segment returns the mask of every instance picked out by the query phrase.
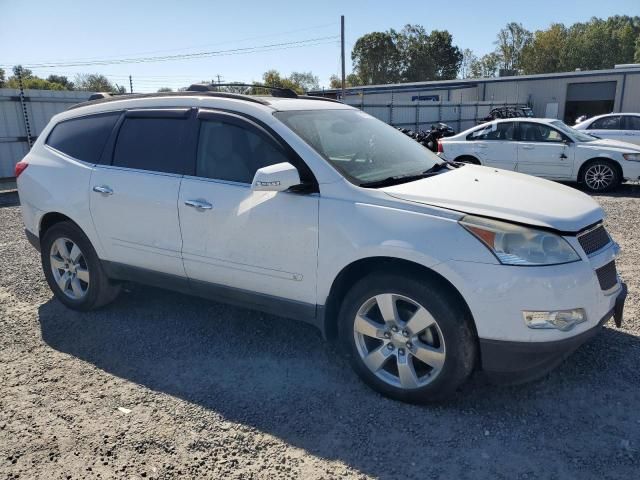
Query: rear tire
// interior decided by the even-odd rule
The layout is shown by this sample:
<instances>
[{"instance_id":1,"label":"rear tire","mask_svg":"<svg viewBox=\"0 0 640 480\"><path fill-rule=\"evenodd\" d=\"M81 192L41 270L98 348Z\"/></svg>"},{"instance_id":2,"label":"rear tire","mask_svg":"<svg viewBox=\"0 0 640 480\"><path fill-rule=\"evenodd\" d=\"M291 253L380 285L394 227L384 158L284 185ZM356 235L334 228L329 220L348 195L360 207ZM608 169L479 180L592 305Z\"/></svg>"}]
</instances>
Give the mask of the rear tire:
<instances>
[{"instance_id":1,"label":"rear tire","mask_svg":"<svg viewBox=\"0 0 640 480\"><path fill-rule=\"evenodd\" d=\"M72 222L66 221L55 224L49 228L44 235L41 242L41 255L42 265L46 280L57 299L70 308L75 310L86 311L102 307L115 299L119 293L120 286L110 281L104 272L102 265L90 241L79 227Z\"/></svg>"},{"instance_id":2,"label":"rear tire","mask_svg":"<svg viewBox=\"0 0 640 480\"><path fill-rule=\"evenodd\" d=\"M340 339L343 347L349 356L354 369L365 383L383 395L394 399L412 403L424 403L442 400L453 393L467 378L474 368L477 356L477 343L470 316L464 307L460 306L460 299L437 282L425 277L419 278L394 274L372 274L358 281L345 296L339 315Z\"/></svg>"},{"instance_id":3,"label":"rear tire","mask_svg":"<svg viewBox=\"0 0 640 480\"><path fill-rule=\"evenodd\" d=\"M586 164L581 170L578 180L584 187L587 191L595 193L602 193L611 191L619 186L621 182L621 178L618 167L611 162L604 160L595 160Z\"/></svg>"}]
</instances>

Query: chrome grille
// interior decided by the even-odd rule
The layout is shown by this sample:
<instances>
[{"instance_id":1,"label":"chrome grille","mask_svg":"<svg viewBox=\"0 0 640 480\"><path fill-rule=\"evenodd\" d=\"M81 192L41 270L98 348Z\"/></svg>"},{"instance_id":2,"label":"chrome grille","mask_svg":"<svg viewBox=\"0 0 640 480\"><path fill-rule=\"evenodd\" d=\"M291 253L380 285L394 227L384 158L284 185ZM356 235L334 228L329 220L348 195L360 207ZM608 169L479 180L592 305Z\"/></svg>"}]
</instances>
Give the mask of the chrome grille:
<instances>
[{"instance_id":1,"label":"chrome grille","mask_svg":"<svg viewBox=\"0 0 640 480\"><path fill-rule=\"evenodd\" d=\"M604 291L610 290L612 288L617 284L617 271L615 261L611 261L611 262L601 267L596 270L596 274L601 288Z\"/></svg>"},{"instance_id":2,"label":"chrome grille","mask_svg":"<svg viewBox=\"0 0 640 480\"><path fill-rule=\"evenodd\" d=\"M601 224L595 228L583 233L578 234L577 239L587 256L599 250L608 244L611 240L605 228Z\"/></svg>"}]
</instances>

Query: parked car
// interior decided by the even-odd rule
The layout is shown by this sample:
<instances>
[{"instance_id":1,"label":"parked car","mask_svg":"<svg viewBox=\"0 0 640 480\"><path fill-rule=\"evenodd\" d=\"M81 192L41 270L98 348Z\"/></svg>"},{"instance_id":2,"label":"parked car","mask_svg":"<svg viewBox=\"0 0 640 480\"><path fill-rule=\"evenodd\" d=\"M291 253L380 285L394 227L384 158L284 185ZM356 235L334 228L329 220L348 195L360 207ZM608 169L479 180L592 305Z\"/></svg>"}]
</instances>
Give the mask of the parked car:
<instances>
[{"instance_id":1,"label":"parked car","mask_svg":"<svg viewBox=\"0 0 640 480\"><path fill-rule=\"evenodd\" d=\"M576 124L573 128L598 137L622 141L640 145L640 113L622 113L620 114L609 114L596 116L588 119Z\"/></svg>"},{"instance_id":2,"label":"parked car","mask_svg":"<svg viewBox=\"0 0 640 480\"><path fill-rule=\"evenodd\" d=\"M559 120L530 118L517 120L507 119L495 121L471 128L457 135L441 139L439 143L439 155L446 160L490 166L519 172L554 180L576 181L584 185L589 191L602 192L614 189L624 180L637 180L640 176L640 147L629 143L596 138L581 131L572 129Z\"/></svg>"},{"instance_id":3,"label":"parked car","mask_svg":"<svg viewBox=\"0 0 640 480\"><path fill-rule=\"evenodd\" d=\"M116 299L123 281L133 281L207 297L309 322L330 339L337 339L350 357L356 372L374 389L393 398L413 402L439 400L454 392L477 367L496 380L521 382L545 374L613 317L619 326L627 288L615 270L619 248L602 225L604 212L593 198L568 187L514 172L464 164L449 164L392 127L350 106L317 98L277 98L190 91L171 94L131 95L90 102L55 116L15 170L27 238L41 253L43 273L56 298L69 308L84 311L101 307Z\"/></svg>"}]
</instances>

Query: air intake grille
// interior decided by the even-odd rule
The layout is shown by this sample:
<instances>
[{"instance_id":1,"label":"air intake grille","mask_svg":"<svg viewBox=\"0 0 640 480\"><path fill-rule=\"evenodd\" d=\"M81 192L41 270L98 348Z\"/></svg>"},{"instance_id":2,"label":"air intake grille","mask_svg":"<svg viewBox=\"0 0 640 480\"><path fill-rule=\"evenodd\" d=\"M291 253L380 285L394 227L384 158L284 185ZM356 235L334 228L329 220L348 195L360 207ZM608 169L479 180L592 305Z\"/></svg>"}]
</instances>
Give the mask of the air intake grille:
<instances>
[{"instance_id":1,"label":"air intake grille","mask_svg":"<svg viewBox=\"0 0 640 480\"><path fill-rule=\"evenodd\" d=\"M617 272L616 268L615 261L611 261L611 262L596 270L597 277L601 288L604 291L610 290L612 288L617 284Z\"/></svg>"},{"instance_id":2,"label":"air intake grille","mask_svg":"<svg viewBox=\"0 0 640 480\"><path fill-rule=\"evenodd\" d=\"M608 244L611 240L605 228L601 225L594 229L578 235L578 240L581 246L587 255L589 255L599 250Z\"/></svg>"}]
</instances>

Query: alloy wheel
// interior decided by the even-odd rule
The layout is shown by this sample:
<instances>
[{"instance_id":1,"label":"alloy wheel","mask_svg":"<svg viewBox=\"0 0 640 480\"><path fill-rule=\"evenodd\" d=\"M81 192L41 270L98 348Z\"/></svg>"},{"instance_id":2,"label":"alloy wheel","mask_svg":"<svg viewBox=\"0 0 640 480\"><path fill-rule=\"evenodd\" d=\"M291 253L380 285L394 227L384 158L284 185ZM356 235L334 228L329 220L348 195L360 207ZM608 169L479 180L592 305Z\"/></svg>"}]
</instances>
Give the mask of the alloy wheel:
<instances>
[{"instance_id":1,"label":"alloy wheel","mask_svg":"<svg viewBox=\"0 0 640 480\"><path fill-rule=\"evenodd\" d=\"M596 164L589 167L588 168L585 173L585 182L590 189L595 190L604 190L610 186L613 182L616 175L611 166L604 164Z\"/></svg>"},{"instance_id":2,"label":"alloy wheel","mask_svg":"<svg viewBox=\"0 0 640 480\"><path fill-rule=\"evenodd\" d=\"M61 237L54 241L50 250L50 262L52 274L55 281L62 292L71 299L76 300L81 300L88 293L90 279L89 272L86 260L82 252L76 243L69 239Z\"/></svg>"},{"instance_id":3,"label":"alloy wheel","mask_svg":"<svg viewBox=\"0 0 640 480\"><path fill-rule=\"evenodd\" d=\"M415 389L431 383L438 375L444 366L446 353L444 338L437 322L427 309L411 298L393 293L383 293L367 300L359 309L354 320L353 332L357 350L363 362L379 379L392 386L404 389Z\"/></svg>"}]
</instances>

